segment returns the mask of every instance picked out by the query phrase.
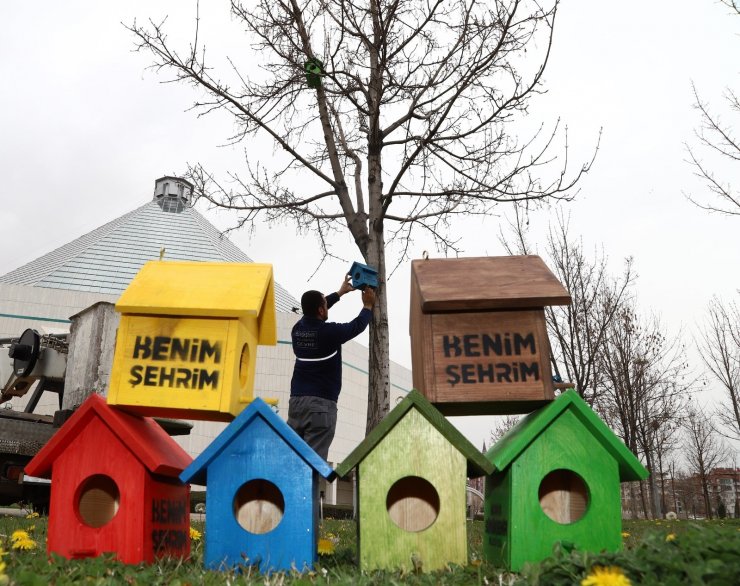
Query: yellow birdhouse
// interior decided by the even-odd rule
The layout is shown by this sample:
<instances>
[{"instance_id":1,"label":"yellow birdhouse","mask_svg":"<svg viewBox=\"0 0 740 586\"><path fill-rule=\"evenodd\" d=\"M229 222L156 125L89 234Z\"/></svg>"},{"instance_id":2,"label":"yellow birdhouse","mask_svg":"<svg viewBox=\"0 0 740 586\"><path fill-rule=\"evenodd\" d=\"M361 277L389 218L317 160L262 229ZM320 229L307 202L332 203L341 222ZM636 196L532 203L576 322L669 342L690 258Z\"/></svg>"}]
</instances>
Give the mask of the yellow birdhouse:
<instances>
[{"instance_id":1,"label":"yellow birdhouse","mask_svg":"<svg viewBox=\"0 0 740 586\"><path fill-rule=\"evenodd\" d=\"M276 345L277 339L272 266L268 264L152 261L144 265L116 303L116 310L122 314L117 336L108 400L109 404L147 415L223 421L230 421L252 400L257 349L257 345Z\"/></svg>"}]
</instances>

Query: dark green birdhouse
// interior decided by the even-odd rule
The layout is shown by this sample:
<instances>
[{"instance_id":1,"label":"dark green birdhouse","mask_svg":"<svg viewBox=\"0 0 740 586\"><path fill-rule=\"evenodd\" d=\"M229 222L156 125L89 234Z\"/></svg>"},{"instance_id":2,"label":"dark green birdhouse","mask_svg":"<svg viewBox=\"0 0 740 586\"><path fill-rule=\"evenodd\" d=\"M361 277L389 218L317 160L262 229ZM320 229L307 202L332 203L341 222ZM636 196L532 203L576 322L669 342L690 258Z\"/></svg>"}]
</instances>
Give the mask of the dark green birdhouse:
<instances>
[{"instance_id":1,"label":"dark green birdhouse","mask_svg":"<svg viewBox=\"0 0 740 586\"><path fill-rule=\"evenodd\" d=\"M323 62L317 58L311 58L305 62L304 69L308 86L314 89L321 87L321 78L325 73Z\"/></svg>"},{"instance_id":2,"label":"dark green birdhouse","mask_svg":"<svg viewBox=\"0 0 740 586\"><path fill-rule=\"evenodd\" d=\"M518 572L526 562L537 562L551 555L554 544L558 542L586 551L617 551L621 546L621 505L620 482L642 480L649 475L637 458L590 408L575 391L570 390L557 397L555 401L524 418L490 449L486 456L496 470L486 478L484 555L490 563Z\"/></svg>"}]
</instances>

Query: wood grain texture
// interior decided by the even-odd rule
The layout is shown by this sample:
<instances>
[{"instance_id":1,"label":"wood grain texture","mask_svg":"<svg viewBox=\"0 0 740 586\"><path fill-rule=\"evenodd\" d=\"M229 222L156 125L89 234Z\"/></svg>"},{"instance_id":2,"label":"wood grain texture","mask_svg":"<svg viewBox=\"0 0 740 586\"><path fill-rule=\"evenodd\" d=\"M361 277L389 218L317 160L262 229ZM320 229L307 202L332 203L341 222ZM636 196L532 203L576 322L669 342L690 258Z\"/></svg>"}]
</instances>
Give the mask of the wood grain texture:
<instances>
[{"instance_id":1,"label":"wood grain texture","mask_svg":"<svg viewBox=\"0 0 740 586\"><path fill-rule=\"evenodd\" d=\"M449 311L476 311L496 309L527 308L570 304L571 298L567 291L537 255L523 256L483 257L418 260L412 261L412 278L418 281L421 299L420 310L425 313Z\"/></svg>"},{"instance_id":2,"label":"wood grain texture","mask_svg":"<svg viewBox=\"0 0 740 586\"><path fill-rule=\"evenodd\" d=\"M159 556L187 557L190 551L189 528L189 488L178 480L152 474L142 462L100 416L88 416L84 425L75 425L73 434L67 433L64 443L65 449L55 454L53 462L52 484L47 545L47 551L71 559L111 553L124 563L152 562ZM164 523L160 515L153 515L155 510L168 512ZM57 435L61 434L70 422L71 418Z\"/></svg>"},{"instance_id":3,"label":"wood grain texture","mask_svg":"<svg viewBox=\"0 0 740 586\"><path fill-rule=\"evenodd\" d=\"M77 436L96 420L107 428L110 432L149 472L162 476L176 477L192 462L192 458L153 419L129 414L109 406L102 397L92 394L40 451L25 468L26 473L32 476L50 478L54 464L62 454L76 444Z\"/></svg>"},{"instance_id":4,"label":"wood grain texture","mask_svg":"<svg viewBox=\"0 0 740 586\"><path fill-rule=\"evenodd\" d=\"M402 418L374 449L361 461L359 476L359 549L360 567L364 570L379 568L413 570L419 563L423 572L443 568L448 563L467 564L467 541L465 519L465 457L415 408L406 412ZM439 512L435 521L427 529L407 531L394 522L388 509L388 494L395 483L409 477L422 478L434 487L439 499ZM416 495L419 501L429 504L429 493L424 489ZM412 499L414 494L404 494Z\"/></svg>"},{"instance_id":5,"label":"wood grain texture","mask_svg":"<svg viewBox=\"0 0 740 586\"><path fill-rule=\"evenodd\" d=\"M259 319L263 331L259 343L274 345L276 341L276 329L272 264L169 261L150 261L142 267L116 303L116 309L124 314L178 315L194 317L251 318Z\"/></svg>"},{"instance_id":6,"label":"wood grain texture","mask_svg":"<svg viewBox=\"0 0 740 586\"><path fill-rule=\"evenodd\" d=\"M108 399L109 404L123 407L132 412L150 415L221 421L230 421L252 400L256 365L258 334L257 320L253 318L240 320L128 315L123 315L119 327Z\"/></svg>"},{"instance_id":7,"label":"wood grain texture","mask_svg":"<svg viewBox=\"0 0 740 586\"><path fill-rule=\"evenodd\" d=\"M365 458L373 451L406 415L410 410L416 410L453 446L465 457L468 463L467 476L474 477L492 472L493 468L490 462L425 398L416 390L412 390L364 439L337 468L336 472L341 477L346 477Z\"/></svg>"},{"instance_id":8,"label":"wood grain texture","mask_svg":"<svg viewBox=\"0 0 740 586\"><path fill-rule=\"evenodd\" d=\"M462 313L417 314L412 321L415 325L412 347L416 349L412 356L412 367L414 382L427 398L447 414L465 415L496 414L532 411L525 404L530 401L541 404L554 398L550 359L550 348L543 309ZM481 413L480 404L490 403Z\"/></svg>"},{"instance_id":9,"label":"wood grain texture","mask_svg":"<svg viewBox=\"0 0 740 586\"><path fill-rule=\"evenodd\" d=\"M486 531L484 539L484 554L490 562L518 572L527 561L537 562L549 556L556 541L566 541L585 551L616 551L621 545L620 451L613 451L610 444L601 441L581 415L580 408L554 409L554 403L573 405L572 398L560 396L555 402L528 418L511 431L486 454L496 465L499 471L487 479L485 512L486 518ZM544 418L539 414L548 411L556 416Z\"/></svg>"},{"instance_id":10,"label":"wood grain texture","mask_svg":"<svg viewBox=\"0 0 740 586\"><path fill-rule=\"evenodd\" d=\"M199 466L206 466L206 470L189 470L198 477L205 477L208 489L206 495L207 508L204 564L211 569L224 569L246 563L258 565L261 572L311 568L317 559L316 544L317 540L318 474L290 444L284 441L265 418L258 416L249 419L246 426L240 428L239 433L231 433L226 441L216 437L217 454L206 454L202 461L196 460ZM259 503L245 511L242 506L249 500L243 496L254 492L247 485L256 480L274 485L276 491L255 500L270 502L266 508ZM277 514L280 498L284 504L283 513L278 521ZM239 423L236 419L222 434ZM254 516L250 521L244 517Z\"/></svg>"},{"instance_id":11,"label":"wood grain texture","mask_svg":"<svg viewBox=\"0 0 740 586\"><path fill-rule=\"evenodd\" d=\"M503 470L519 457L521 453L555 421L568 411L579 420L583 431L583 440L589 444L598 443L604 447L619 466L620 478L621 482L643 480L650 474L636 457L575 391L570 390L562 394L546 406L528 415L491 447L485 457L499 470Z\"/></svg>"}]
</instances>

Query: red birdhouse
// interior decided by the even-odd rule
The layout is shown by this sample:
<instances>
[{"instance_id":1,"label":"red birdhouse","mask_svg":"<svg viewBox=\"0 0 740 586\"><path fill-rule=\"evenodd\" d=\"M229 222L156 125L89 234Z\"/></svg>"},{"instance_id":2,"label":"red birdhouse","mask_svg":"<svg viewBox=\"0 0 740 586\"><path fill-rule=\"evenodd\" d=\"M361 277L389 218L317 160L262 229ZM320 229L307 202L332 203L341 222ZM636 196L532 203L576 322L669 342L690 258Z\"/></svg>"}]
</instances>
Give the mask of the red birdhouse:
<instances>
[{"instance_id":1,"label":"red birdhouse","mask_svg":"<svg viewBox=\"0 0 740 586\"><path fill-rule=\"evenodd\" d=\"M160 556L188 557L190 552L189 523L189 486L182 483L177 477L193 460L152 418L132 415L111 407L99 396L91 395L25 468L26 475L52 478L47 550L69 559L92 557L111 551L123 563L151 562Z\"/></svg>"}]
</instances>

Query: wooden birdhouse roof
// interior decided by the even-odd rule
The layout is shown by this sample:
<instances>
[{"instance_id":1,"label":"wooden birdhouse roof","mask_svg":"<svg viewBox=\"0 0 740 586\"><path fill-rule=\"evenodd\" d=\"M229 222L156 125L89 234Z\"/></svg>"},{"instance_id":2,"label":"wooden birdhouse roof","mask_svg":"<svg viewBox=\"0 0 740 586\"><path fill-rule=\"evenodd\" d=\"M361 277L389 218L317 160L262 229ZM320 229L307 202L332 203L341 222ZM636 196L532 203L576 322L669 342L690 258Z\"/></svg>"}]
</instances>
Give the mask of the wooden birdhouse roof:
<instances>
[{"instance_id":1,"label":"wooden birdhouse roof","mask_svg":"<svg viewBox=\"0 0 740 586\"><path fill-rule=\"evenodd\" d=\"M337 473L340 477L344 477L353 469L374 449L405 415L410 409L415 409L451 443L468 460L468 477L476 477L493 472L494 468L481 452L474 447L433 405L416 390L412 390L407 395L366 437L337 468ZM423 450L423 445L418 448Z\"/></svg>"},{"instance_id":2,"label":"wooden birdhouse roof","mask_svg":"<svg viewBox=\"0 0 740 586\"><path fill-rule=\"evenodd\" d=\"M614 433L574 390L567 390L551 403L528 415L509 431L487 452L486 457L498 470L504 470L555 421L566 411L572 412L582 424L584 429L590 435L583 441L597 441L618 463L621 481L633 481L645 479L649 473L634 455Z\"/></svg>"},{"instance_id":3,"label":"wooden birdhouse roof","mask_svg":"<svg viewBox=\"0 0 740 586\"><path fill-rule=\"evenodd\" d=\"M422 313L431 313L447 311L476 311L542 307L548 305L566 305L572 302L568 292L538 255L517 256L451 258L412 260L412 287L417 286Z\"/></svg>"},{"instance_id":4,"label":"wooden birdhouse roof","mask_svg":"<svg viewBox=\"0 0 740 586\"><path fill-rule=\"evenodd\" d=\"M260 398L255 398L224 430L179 476L182 481L205 485L207 480L207 469L211 462L220 456L235 439L243 433L248 433L248 428L256 418L262 418L280 438L300 456L304 462L329 482L333 481L336 475L330 465L322 458L284 421L277 415L267 403Z\"/></svg>"},{"instance_id":5,"label":"wooden birdhouse roof","mask_svg":"<svg viewBox=\"0 0 740 586\"><path fill-rule=\"evenodd\" d=\"M275 298L272 265L252 263L165 261L150 261L144 265L124 291L116 304L116 310L122 313L134 314L229 318L257 318L260 326L259 344L276 345Z\"/></svg>"},{"instance_id":6,"label":"wooden birdhouse roof","mask_svg":"<svg viewBox=\"0 0 740 586\"><path fill-rule=\"evenodd\" d=\"M50 478L54 462L92 419L96 417L103 421L121 444L131 452L150 473L168 477L177 477L193 460L163 429L153 418L132 415L108 405L103 397L93 394L86 400L24 469L27 475Z\"/></svg>"}]
</instances>

